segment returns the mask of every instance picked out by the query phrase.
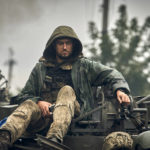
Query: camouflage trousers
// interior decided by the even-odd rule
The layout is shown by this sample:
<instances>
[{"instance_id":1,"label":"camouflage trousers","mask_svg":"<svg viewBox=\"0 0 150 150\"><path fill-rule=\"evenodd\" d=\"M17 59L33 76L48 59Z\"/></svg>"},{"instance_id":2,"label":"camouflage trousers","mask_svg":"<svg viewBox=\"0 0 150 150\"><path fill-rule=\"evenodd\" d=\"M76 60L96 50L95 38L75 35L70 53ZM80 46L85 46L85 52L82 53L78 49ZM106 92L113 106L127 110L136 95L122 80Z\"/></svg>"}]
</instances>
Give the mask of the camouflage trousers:
<instances>
[{"instance_id":1,"label":"camouflage trousers","mask_svg":"<svg viewBox=\"0 0 150 150\"><path fill-rule=\"evenodd\" d=\"M6 123L2 126L0 130L8 130L11 134L11 143L13 143L22 135L27 132L34 134L39 132L48 127L48 131L46 137L49 138L55 137L61 140L62 141L64 136L67 132L72 119L75 113L77 116L80 112L80 106L76 99L75 93L72 87L66 85L62 88L60 90L57 97L56 104L54 109L53 116L52 118L43 118L42 115L41 111L39 107L36 103L31 100L27 100L20 105L8 118Z\"/></svg>"}]
</instances>

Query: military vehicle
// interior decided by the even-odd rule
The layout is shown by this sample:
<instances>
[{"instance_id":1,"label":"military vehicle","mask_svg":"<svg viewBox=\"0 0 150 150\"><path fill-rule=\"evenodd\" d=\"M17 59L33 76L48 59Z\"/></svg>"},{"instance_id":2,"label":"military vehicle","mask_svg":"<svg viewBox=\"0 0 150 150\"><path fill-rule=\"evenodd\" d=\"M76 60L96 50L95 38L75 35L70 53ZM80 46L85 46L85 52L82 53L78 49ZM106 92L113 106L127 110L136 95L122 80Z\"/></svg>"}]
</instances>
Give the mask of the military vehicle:
<instances>
[{"instance_id":1,"label":"military vehicle","mask_svg":"<svg viewBox=\"0 0 150 150\"><path fill-rule=\"evenodd\" d=\"M149 131L150 127L150 96L143 96L131 97L131 105L127 107L123 105L118 104L116 100L106 87L93 87L93 90L95 98L95 108L88 112L82 115L77 118L73 119L69 130L66 136L65 136L63 144L58 144L52 141L47 140L43 135L27 135L20 138L15 142L10 150L40 150L42 149L49 150L53 149L58 150L101 150L104 142L105 137L110 133L117 131L122 131L127 133L131 135L135 142L140 133L145 133L145 131ZM7 102L8 98L4 98L6 103L4 103L3 96L0 100L1 101L0 110L0 120L2 120L0 123L3 124L7 118L5 118L19 105L11 105ZM7 87L7 85L5 89L0 87L0 91L3 92ZM148 132L145 137L150 136L150 132Z\"/></svg>"}]
</instances>

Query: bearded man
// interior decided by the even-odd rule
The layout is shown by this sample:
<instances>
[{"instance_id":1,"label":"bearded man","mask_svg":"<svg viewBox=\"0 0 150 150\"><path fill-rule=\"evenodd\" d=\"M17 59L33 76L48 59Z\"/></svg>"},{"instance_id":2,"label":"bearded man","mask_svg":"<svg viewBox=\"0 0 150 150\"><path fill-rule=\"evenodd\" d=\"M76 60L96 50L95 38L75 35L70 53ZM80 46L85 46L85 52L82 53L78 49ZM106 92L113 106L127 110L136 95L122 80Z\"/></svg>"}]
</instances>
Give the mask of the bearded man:
<instances>
[{"instance_id":1,"label":"bearded man","mask_svg":"<svg viewBox=\"0 0 150 150\"><path fill-rule=\"evenodd\" d=\"M46 138L58 142L63 142L63 138L67 132L71 122L74 117L84 113L91 110L94 104L94 100L92 90L92 86L98 86L109 85L114 95L120 103L124 103L129 104L130 100L128 95L130 92L128 85L121 73L116 70L101 64L101 63L92 61L84 57L82 53L82 44L81 42L72 28L68 26L60 26L55 29L47 43L43 55L33 69L25 86L21 92L16 98L15 103L19 103L19 106L8 118L6 122L0 129L0 150L7 150L9 146L17 140L20 136L26 132L33 133L45 133ZM55 103L53 114L48 109Z\"/></svg>"}]
</instances>

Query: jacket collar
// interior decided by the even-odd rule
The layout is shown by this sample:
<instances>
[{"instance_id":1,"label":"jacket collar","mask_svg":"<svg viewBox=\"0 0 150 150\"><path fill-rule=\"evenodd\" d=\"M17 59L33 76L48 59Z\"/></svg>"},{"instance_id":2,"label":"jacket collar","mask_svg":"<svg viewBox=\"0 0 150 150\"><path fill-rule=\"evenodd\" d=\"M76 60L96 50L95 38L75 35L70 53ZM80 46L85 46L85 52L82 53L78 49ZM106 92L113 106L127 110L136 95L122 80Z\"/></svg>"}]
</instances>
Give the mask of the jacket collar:
<instances>
[{"instance_id":1,"label":"jacket collar","mask_svg":"<svg viewBox=\"0 0 150 150\"><path fill-rule=\"evenodd\" d=\"M44 66L49 67L56 67L60 68L64 70L71 70L72 68L72 64L70 63L63 63L59 65L46 60L44 57L41 57L39 60L39 62L43 62Z\"/></svg>"}]
</instances>

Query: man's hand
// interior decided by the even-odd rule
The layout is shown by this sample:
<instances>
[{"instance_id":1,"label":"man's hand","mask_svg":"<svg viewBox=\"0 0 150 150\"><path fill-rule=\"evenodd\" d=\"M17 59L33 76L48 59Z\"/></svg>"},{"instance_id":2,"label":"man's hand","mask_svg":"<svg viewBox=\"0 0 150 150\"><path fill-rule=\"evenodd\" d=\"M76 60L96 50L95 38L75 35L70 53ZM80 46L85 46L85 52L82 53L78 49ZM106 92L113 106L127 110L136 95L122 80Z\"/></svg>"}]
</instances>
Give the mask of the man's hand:
<instances>
[{"instance_id":1,"label":"man's hand","mask_svg":"<svg viewBox=\"0 0 150 150\"><path fill-rule=\"evenodd\" d=\"M124 103L125 105L129 105L130 103L130 99L128 95L123 92L119 90L118 89L116 93L117 97L117 98L120 104Z\"/></svg>"},{"instance_id":2,"label":"man's hand","mask_svg":"<svg viewBox=\"0 0 150 150\"><path fill-rule=\"evenodd\" d=\"M49 108L52 104L48 102L44 101L38 101L38 103L37 103L42 112L42 116L44 117L48 117L52 114L49 110Z\"/></svg>"}]
</instances>

